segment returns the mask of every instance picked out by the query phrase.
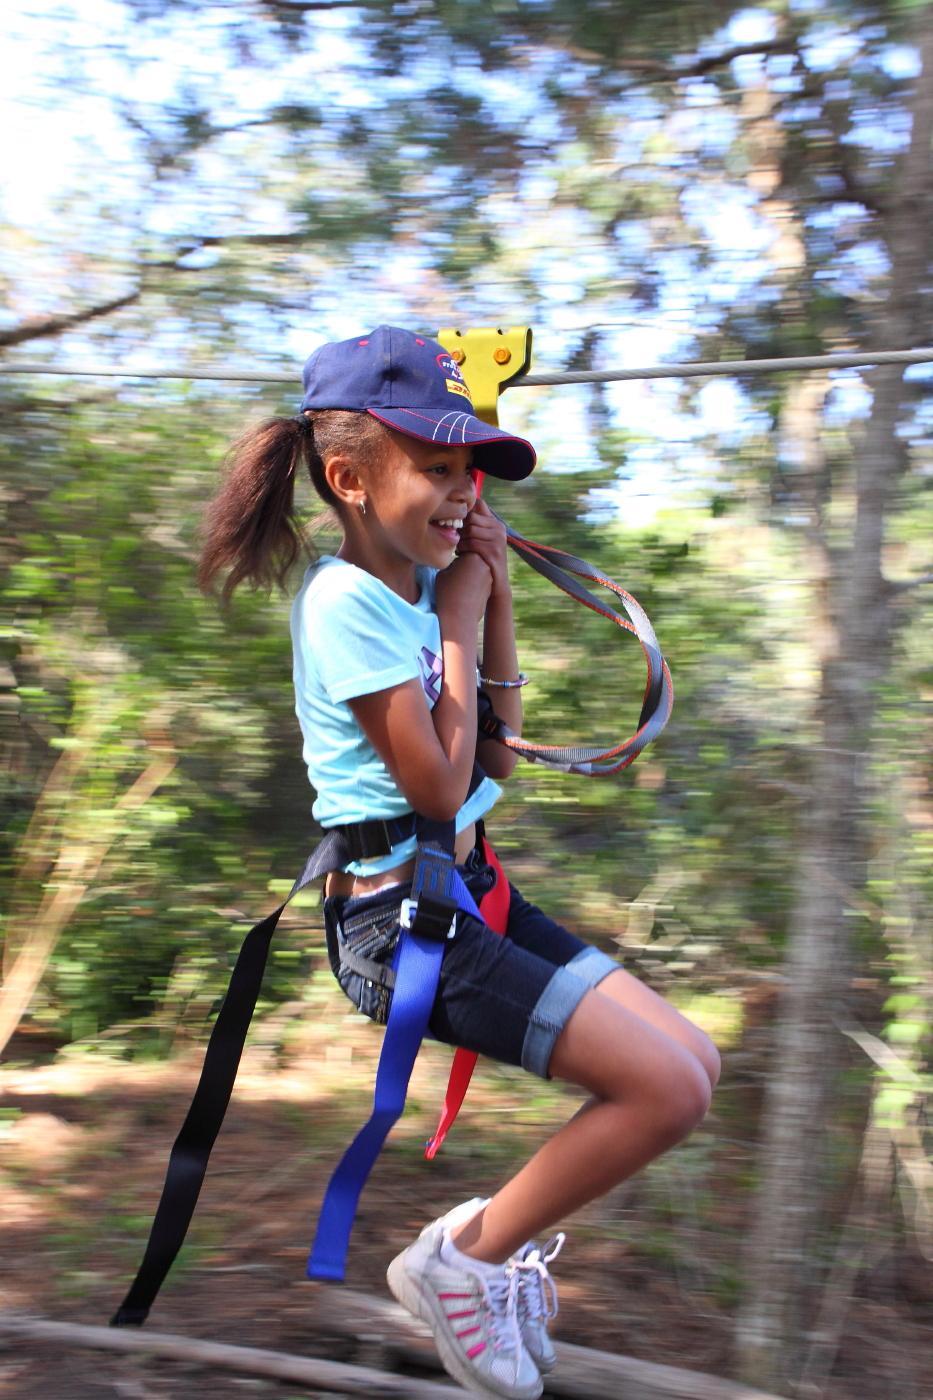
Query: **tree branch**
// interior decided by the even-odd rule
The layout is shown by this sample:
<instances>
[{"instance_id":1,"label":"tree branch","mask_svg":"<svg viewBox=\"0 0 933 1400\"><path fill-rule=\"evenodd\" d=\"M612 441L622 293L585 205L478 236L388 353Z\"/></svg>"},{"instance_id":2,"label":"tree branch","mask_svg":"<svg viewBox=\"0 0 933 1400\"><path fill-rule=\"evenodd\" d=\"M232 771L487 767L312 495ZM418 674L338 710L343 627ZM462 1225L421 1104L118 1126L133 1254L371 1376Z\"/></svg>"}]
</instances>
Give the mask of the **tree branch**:
<instances>
[{"instance_id":1,"label":"tree branch","mask_svg":"<svg viewBox=\"0 0 933 1400\"><path fill-rule=\"evenodd\" d=\"M199 272L203 269L181 266L181 259L188 257L206 248L223 246L227 244L241 243L265 246L276 246L300 243L308 237L304 230L288 233L235 233L227 235L205 235L192 240L179 248L173 256L163 259L147 261L143 266L148 270L157 269L174 271L182 273Z\"/></svg>"},{"instance_id":2,"label":"tree branch","mask_svg":"<svg viewBox=\"0 0 933 1400\"><path fill-rule=\"evenodd\" d=\"M178 256L186 256L200 247L211 247L233 242L249 243L267 246L285 245L300 242L307 238L307 232L302 230L288 233L236 233L228 235L207 235L199 239L198 243Z\"/></svg>"},{"instance_id":3,"label":"tree branch","mask_svg":"<svg viewBox=\"0 0 933 1400\"><path fill-rule=\"evenodd\" d=\"M141 294L141 288L136 288L133 292L107 302L94 305L83 310L62 315L31 319L9 329L0 331L0 348L19 345L31 340L61 333L78 325L120 309L137 301Z\"/></svg>"},{"instance_id":4,"label":"tree branch","mask_svg":"<svg viewBox=\"0 0 933 1400\"><path fill-rule=\"evenodd\" d=\"M275 12L282 12L287 15L304 13L345 9L363 9L382 8L379 6L365 3L365 0L262 0L262 8Z\"/></svg>"},{"instance_id":5,"label":"tree branch","mask_svg":"<svg viewBox=\"0 0 933 1400\"><path fill-rule=\"evenodd\" d=\"M686 78L703 76L716 69L730 64L736 59L747 56L768 56L775 54L797 52L796 42L790 38L738 45L717 54L707 55L683 66L660 63L655 60L625 59L620 63L621 72L638 72L648 76L655 76L676 81Z\"/></svg>"},{"instance_id":6,"label":"tree branch","mask_svg":"<svg viewBox=\"0 0 933 1400\"><path fill-rule=\"evenodd\" d=\"M355 1365L132 1328L111 1328L53 1321L0 1310L0 1335L27 1344L43 1343L62 1350L76 1347L127 1353L141 1352L185 1361L191 1366L220 1368L246 1375L266 1376L341 1395L433 1400L454 1400L463 1393L443 1380L427 1379ZM561 1376L552 1393L589 1400L618 1400L620 1394L643 1400L778 1400L774 1395L709 1374L558 1342ZM421 1324L414 1322L394 1303L349 1289L329 1290L315 1286L309 1320L313 1330L343 1337L371 1339L385 1355L389 1366L396 1357L409 1358L420 1368L438 1371L440 1364Z\"/></svg>"},{"instance_id":7,"label":"tree branch","mask_svg":"<svg viewBox=\"0 0 933 1400\"><path fill-rule=\"evenodd\" d=\"M135 1328L114 1328L48 1321L0 1311L0 1337L15 1338L22 1343L40 1343L62 1350L76 1347L127 1354L140 1353L183 1361L189 1366L206 1367L270 1377L334 1394L368 1397L394 1397L429 1400L455 1400L463 1392L446 1383L394 1375L364 1367L272 1351L225 1344Z\"/></svg>"}]
</instances>

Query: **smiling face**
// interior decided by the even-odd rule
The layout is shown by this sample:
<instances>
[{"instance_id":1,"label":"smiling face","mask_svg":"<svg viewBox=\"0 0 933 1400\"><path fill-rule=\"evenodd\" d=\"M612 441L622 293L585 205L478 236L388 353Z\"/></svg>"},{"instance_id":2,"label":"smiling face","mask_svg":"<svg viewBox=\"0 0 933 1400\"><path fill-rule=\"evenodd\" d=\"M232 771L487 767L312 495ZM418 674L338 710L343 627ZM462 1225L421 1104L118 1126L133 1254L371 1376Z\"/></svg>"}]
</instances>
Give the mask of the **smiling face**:
<instances>
[{"instance_id":1,"label":"smiling face","mask_svg":"<svg viewBox=\"0 0 933 1400\"><path fill-rule=\"evenodd\" d=\"M418 564L444 569L454 560L464 520L477 502L471 448L461 445L454 447L417 440L379 423L381 442L364 457L348 450L325 458L325 478L337 501L345 538L338 555L374 575L411 603L417 596L415 569Z\"/></svg>"},{"instance_id":2,"label":"smiling face","mask_svg":"<svg viewBox=\"0 0 933 1400\"><path fill-rule=\"evenodd\" d=\"M327 472L345 509L341 510L346 536L340 556L376 575L411 602L416 594L414 571L418 564L441 570L449 566L455 557L463 522L477 500L470 446L433 445L385 428L386 442L377 462L337 472L338 458L327 464ZM365 501L365 514L359 510L360 501Z\"/></svg>"},{"instance_id":3,"label":"smiling face","mask_svg":"<svg viewBox=\"0 0 933 1400\"><path fill-rule=\"evenodd\" d=\"M440 569L448 566L454 558L464 520L477 500L471 447L438 445L422 442L391 431L392 451L369 476L368 507L387 545L412 562Z\"/></svg>"}]
</instances>

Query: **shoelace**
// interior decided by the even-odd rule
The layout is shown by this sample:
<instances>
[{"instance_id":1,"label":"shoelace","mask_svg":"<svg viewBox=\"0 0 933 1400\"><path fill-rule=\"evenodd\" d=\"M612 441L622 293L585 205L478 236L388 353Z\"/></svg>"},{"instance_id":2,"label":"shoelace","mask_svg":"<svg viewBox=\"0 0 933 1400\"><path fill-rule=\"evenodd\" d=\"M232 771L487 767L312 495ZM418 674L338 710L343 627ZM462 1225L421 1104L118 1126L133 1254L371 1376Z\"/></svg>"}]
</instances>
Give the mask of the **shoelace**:
<instances>
[{"instance_id":1,"label":"shoelace","mask_svg":"<svg viewBox=\"0 0 933 1400\"><path fill-rule=\"evenodd\" d=\"M519 1357L523 1345L518 1314L518 1305L520 1278L515 1261L509 1261L501 1275L490 1277L484 1273L475 1275L479 1279L494 1322L491 1329L494 1351L511 1350ZM510 1336L508 1341L500 1329L503 1325Z\"/></svg>"},{"instance_id":2,"label":"shoelace","mask_svg":"<svg viewBox=\"0 0 933 1400\"><path fill-rule=\"evenodd\" d=\"M524 1258L516 1258L512 1262L519 1279L519 1300L522 1311L530 1318L541 1318L547 1321L557 1316L558 1310L557 1289L547 1267L559 1253L565 1241L565 1234L560 1232L548 1240L543 1247L534 1246Z\"/></svg>"}]
</instances>

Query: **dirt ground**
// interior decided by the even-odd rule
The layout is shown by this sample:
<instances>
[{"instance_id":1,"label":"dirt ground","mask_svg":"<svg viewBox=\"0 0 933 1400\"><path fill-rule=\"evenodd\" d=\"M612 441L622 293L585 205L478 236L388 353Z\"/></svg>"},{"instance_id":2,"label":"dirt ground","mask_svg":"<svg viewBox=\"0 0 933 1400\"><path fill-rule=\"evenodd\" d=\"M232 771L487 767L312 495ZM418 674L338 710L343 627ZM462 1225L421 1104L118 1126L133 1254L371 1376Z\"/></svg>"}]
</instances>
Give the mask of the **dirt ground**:
<instances>
[{"instance_id":1,"label":"dirt ground","mask_svg":"<svg viewBox=\"0 0 933 1400\"><path fill-rule=\"evenodd\" d=\"M320 1337L309 1325L321 1287L304 1278L305 1261L327 1175L366 1113L378 1045L371 1026L349 1017L337 1041L310 1033L283 1058L258 1045L248 1051L185 1249L153 1311L150 1325L160 1331L347 1361L358 1359L346 1339ZM19 1058L16 1044L0 1076L0 1268L0 1307L56 1320L100 1324L108 1320L138 1266L171 1144L189 1103L200 1055L190 1052L160 1065L68 1056L43 1065ZM563 1340L728 1377L730 1373L732 1321L752 1148L743 1135L749 1087L727 1072L712 1117L688 1144L569 1222L567 1243L553 1270L561 1293L555 1335ZM569 1092L498 1066L481 1066L462 1115L438 1159L428 1164L420 1155L442 1099L450 1052L428 1044L417 1066L408 1106L364 1193L350 1251L347 1284L387 1298L384 1267L425 1222L466 1197L489 1193L576 1105ZM933 1286L928 1265L888 1252L872 1267L853 1302L825 1400L922 1400L933 1394ZM215 1372L191 1365L34 1345L8 1344L0 1349L0 1395L5 1400L95 1400L110 1396L133 1400L312 1395L291 1384Z\"/></svg>"}]
</instances>

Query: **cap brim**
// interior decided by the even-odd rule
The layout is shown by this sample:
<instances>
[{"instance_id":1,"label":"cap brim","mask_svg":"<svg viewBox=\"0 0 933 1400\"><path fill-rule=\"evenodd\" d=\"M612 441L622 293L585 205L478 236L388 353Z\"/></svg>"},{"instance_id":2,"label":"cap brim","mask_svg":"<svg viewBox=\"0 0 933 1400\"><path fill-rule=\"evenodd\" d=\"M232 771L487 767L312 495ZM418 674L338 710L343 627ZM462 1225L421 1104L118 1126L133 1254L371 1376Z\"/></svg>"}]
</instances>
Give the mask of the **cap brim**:
<instances>
[{"instance_id":1,"label":"cap brim","mask_svg":"<svg viewBox=\"0 0 933 1400\"><path fill-rule=\"evenodd\" d=\"M476 467L489 474L503 479L517 481L530 475L536 463L536 453L529 442L489 425L470 412L460 411L435 412L429 409L394 408L366 409L370 415L407 436L426 442L446 445L467 445L475 448L474 457Z\"/></svg>"}]
</instances>

